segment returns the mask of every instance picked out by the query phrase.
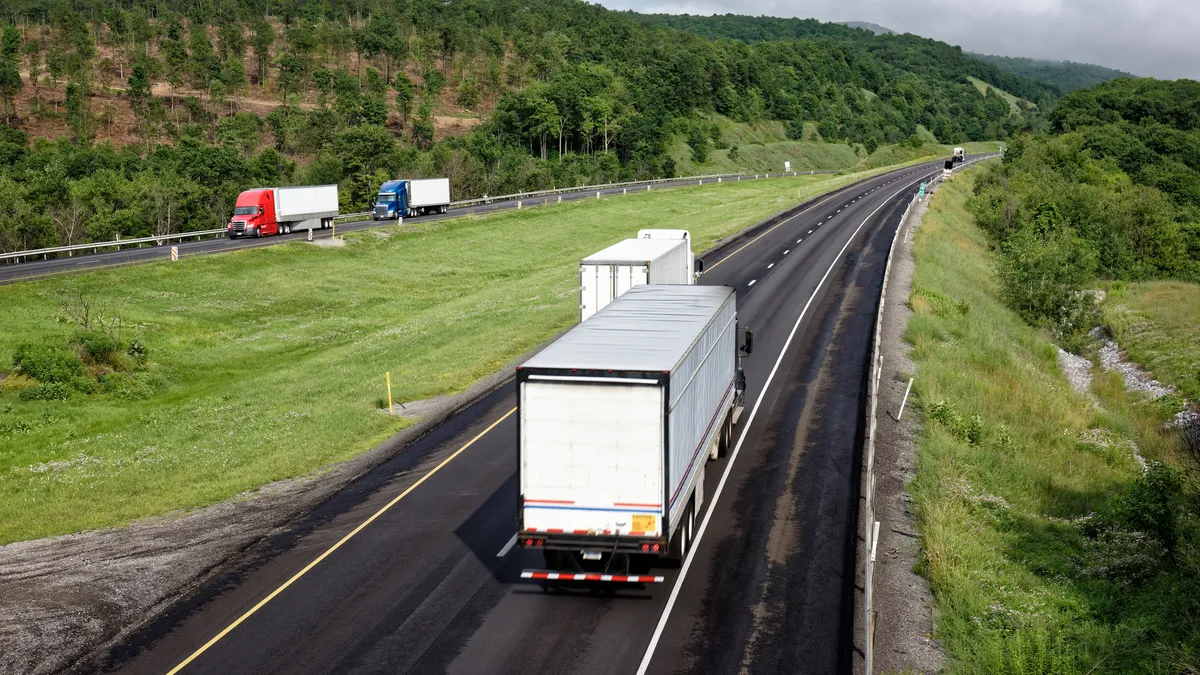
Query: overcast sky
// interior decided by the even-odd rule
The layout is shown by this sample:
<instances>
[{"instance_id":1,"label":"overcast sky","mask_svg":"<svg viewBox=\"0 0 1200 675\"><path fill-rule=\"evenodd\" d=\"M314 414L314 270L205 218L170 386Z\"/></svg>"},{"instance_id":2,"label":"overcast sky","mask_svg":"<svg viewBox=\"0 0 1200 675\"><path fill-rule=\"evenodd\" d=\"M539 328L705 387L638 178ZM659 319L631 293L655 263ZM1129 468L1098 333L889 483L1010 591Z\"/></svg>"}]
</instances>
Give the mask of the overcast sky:
<instances>
[{"instance_id":1,"label":"overcast sky","mask_svg":"<svg viewBox=\"0 0 1200 675\"><path fill-rule=\"evenodd\" d=\"M599 0L606 7L650 13L735 14L814 18L824 21L869 21L900 32L909 32L961 46L971 52L1095 63L1141 75L1167 79L1188 78L1200 80L1200 0L713 0Z\"/></svg>"}]
</instances>

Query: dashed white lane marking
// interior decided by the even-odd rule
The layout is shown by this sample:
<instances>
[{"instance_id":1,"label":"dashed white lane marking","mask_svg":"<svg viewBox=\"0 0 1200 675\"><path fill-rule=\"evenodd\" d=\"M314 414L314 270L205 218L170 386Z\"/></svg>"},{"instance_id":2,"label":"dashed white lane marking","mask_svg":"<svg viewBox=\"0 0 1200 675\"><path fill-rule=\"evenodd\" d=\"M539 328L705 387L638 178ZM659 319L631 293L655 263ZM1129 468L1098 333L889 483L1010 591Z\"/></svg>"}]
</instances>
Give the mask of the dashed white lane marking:
<instances>
[{"instance_id":1,"label":"dashed white lane marking","mask_svg":"<svg viewBox=\"0 0 1200 675\"><path fill-rule=\"evenodd\" d=\"M517 541L517 535L514 534L510 540L506 544L496 555L497 558L502 558L513 548Z\"/></svg>"},{"instance_id":2,"label":"dashed white lane marking","mask_svg":"<svg viewBox=\"0 0 1200 675\"><path fill-rule=\"evenodd\" d=\"M758 280L753 280L749 282L748 286L753 286L756 282Z\"/></svg>"},{"instance_id":3,"label":"dashed white lane marking","mask_svg":"<svg viewBox=\"0 0 1200 675\"><path fill-rule=\"evenodd\" d=\"M790 251L791 250L785 250L783 253L783 255L787 255Z\"/></svg>"},{"instance_id":4,"label":"dashed white lane marking","mask_svg":"<svg viewBox=\"0 0 1200 675\"><path fill-rule=\"evenodd\" d=\"M811 228L808 232L808 234L812 234L813 230Z\"/></svg>"},{"instance_id":5,"label":"dashed white lane marking","mask_svg":"<svg viewBox=\"0 0 1200 675\"><path fill-rule=\"evenodd\" d=\"M797 244L802 242L802 238L798 239L796 241Z\"/></svg>"},{"instance_id":6,"label":"dashed white lane marking","mask_svg":"<svg viewBox=\"0 0 1200 675\"><path fill-rule=\"evenodd\" d=\"M774 267L774 263L772 263L767 266L767 269L770 269Z\"/></svg>"}]
</instances>

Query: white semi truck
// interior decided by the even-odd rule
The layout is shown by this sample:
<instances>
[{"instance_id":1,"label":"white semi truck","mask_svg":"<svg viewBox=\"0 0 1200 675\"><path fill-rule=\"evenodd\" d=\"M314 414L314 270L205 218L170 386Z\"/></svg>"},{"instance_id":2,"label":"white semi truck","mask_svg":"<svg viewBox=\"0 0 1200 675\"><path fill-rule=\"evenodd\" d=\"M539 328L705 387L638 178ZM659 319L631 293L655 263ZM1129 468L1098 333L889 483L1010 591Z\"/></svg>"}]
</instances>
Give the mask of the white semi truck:
<instances>
[{"instance_id":1,"label":"white semi truck","mask_svg":"<svg viewBox=\"0 0 1200 675\"><path fill-rule=\"evenodd\" d=\"M953 156L952 161L955 163L960 163L965 161L965 149L962 147L955 147L953 152Z\"/></svg>"},{"instance_id":2,"label":"white semi truck","mask_svg":"<svg viewBox=\"0 0 1200 675\"><path fill-rule=\"evenodd\" d=\"M583 259L580 263L579 290L580 322L584 321L631 288L647 284L692 284L694 260L686 230L641 230L637 239L627 239ZM651 236L656 233L674 233L669 235Z\"/></svg>"},{"instance_id":3,"label":"white semi truck","mask_svg":"<svg viewBox=\"0 0 1200 675\"><path fill-rule=\"evenodd\" d=\"M518 545L543 552L547 569L523 571L522 578L549 581L658 582L663 577L641 573L660 563L679 564L688 554L704 499L705 462L723 455L731 445L732 429L742 412L745 385L739 359L752 349L752 336L747 330L741 348L734 289L720 286L643 285L631 289L518 368Z\"/></svg>"}]
</instances>

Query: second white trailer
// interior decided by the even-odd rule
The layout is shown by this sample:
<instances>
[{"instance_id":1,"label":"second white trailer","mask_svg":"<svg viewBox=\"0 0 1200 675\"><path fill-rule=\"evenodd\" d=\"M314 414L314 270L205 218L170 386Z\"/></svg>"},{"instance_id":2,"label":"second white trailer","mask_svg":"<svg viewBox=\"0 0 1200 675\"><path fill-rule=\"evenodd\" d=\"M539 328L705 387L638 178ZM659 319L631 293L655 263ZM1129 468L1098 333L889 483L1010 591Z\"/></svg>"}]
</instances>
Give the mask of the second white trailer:
<instances>
[{"instance_id":1,"label":"second white trailer","mask_svg":"<svg viewBox=\"0 0 1200 675\"><path fill-rule=\"evenodd\" d=\"M693 282L690 239L666 239L640 238L625 240L587 257L580 262L580 321L583 322L633 287L649 284L660 285L664 284L687 285Z\"/></svg>"}]
</instances>

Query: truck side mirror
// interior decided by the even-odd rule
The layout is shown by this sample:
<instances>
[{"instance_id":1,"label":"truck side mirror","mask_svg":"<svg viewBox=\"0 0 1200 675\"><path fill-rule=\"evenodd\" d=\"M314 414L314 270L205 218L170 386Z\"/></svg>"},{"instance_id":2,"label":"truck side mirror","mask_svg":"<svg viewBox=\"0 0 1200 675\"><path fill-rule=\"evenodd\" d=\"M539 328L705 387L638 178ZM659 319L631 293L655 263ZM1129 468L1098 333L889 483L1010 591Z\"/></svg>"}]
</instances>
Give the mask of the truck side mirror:
<instances>
[{"instance_id":1,"label":"truck side mirror","mask_svg":"<svg viewBox=\"0 0 1200 675\"><path fill-rule=\"evenodd\" d=\"M697 258L694 262L694 271L697 276L703 273L704 269L704 265L703 260Z\"/></svg>"},{"instance_id":2,"label":"truck side mirror","mask_svg":"<svg viewBox=\"0 0 1200 675\"><path fill-rule=\"evenodd\" d=\"M753 332L747 329L744 334L744 338L742 350L742 355L748 356L752 353L753 347Z\"/></svg>"}]
</instances>

